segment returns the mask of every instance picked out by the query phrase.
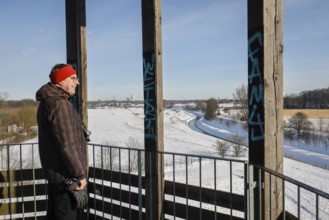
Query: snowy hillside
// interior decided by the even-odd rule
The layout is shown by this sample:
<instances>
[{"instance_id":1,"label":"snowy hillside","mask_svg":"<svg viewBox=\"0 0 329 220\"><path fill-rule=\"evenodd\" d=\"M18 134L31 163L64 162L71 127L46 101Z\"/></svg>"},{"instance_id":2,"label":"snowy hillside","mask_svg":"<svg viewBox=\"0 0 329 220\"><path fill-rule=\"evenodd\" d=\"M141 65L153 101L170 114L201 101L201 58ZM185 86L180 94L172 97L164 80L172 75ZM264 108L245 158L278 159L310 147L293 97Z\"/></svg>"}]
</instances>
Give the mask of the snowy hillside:
<instances>
[{"instance_id":1,"label":"snowy hillside","mask_svg":"<svg viewBox=\"0 0 329 220\"><path fill-rule=\"evenodd\" d=\"M129 137L137 138L141 142L143 142L143 129L144 125L142 108L132 108L128 109L120 108L110 108L106 109L89 109L89 128L92 132L91 139L91 143L105 144L109 144L117 146L124 146ZM212 136L207 135L197 131L191 126L189 126L189 122L197 117L196 115L180 109L173 110L164 110L164 144L166 152L172 152L193 154L200 155L217 155L214 145L218 139ZM289 153L289 156L303 157L304 163L284 157L284 174L294 179L323 191L329 194L329 171L309 164L320 161L321 156L326 164L329 160L328 155L311 152L291 146L285 146L285 153ZM244 136L247 144L247 131L238 123L228 123L225 119L212 122L201 119L196 122L198 127L218 137L226 138L235 133ZM313 219L315 214L313 207L316 203L314 196L305 194L302 194L301 214L304 219ZM296 186L286 186L286 205L291 213L297 215L296 190ZM321 219L329 219L329 201L323 200L320 207ZM242 193L244 185L240 183L235 190ZM247 160L247 156L238 158L231 157L235 159ZM166 178L171 176L171 172L166 170ZM221 185L226 186L226 181L221 179ZM206 183L206 178L202 181L211 187L212 182ZM192 167L189 172L194 172ZM293 143L296 147L299 143ZM178 168L176 175L180 172ZM241 167L240 172L244 173ZM181 178L177 175L177 179ZM198 170L196 167L196 174Z\"/></svg>"},{"instance_id":2,"label":"snowy hillside","mask_svg":"<svg viewBox=\"0 0 329 220\"><path fill-rule=\"evenodd\" d=\"M91 139L91 143L109 143L116 146L124 146L129 137L134 137L143 143L143 129L144 125L143 116L143 109L139 108L123 109L125 108L109 108L107 109L89 109L89 128L92 132ZM194 114L181 110L164 110L164 133L165 151L170 152L175 152L202 155L217 155L214 145L217 138L197 132L189 127L188 122L196 117ZM322 157L325 162L329 161L328 155L324 154L320 154L291 147L292 146L285 146L288 150L289 154L302 154L305 160L305 164L297 161L285 158L284 163L284 173L295 179L311 185L319 189L329 193L329 171L306 164L307 162L311 163L318 160ZM211 129L213 133L220 137L235 132L246 136L246 132L238 123L228 127L225 123L221 125L220 121L210 123L202 120L198 122L200 127ZM321 178L321 181L314 181L313 179ZM307 176L303 170L309 170ZM314 173L314 178L310 178L311 173ZM238 159L246 160L246 157L243 157Z\"/></svg>"}]
</instances>

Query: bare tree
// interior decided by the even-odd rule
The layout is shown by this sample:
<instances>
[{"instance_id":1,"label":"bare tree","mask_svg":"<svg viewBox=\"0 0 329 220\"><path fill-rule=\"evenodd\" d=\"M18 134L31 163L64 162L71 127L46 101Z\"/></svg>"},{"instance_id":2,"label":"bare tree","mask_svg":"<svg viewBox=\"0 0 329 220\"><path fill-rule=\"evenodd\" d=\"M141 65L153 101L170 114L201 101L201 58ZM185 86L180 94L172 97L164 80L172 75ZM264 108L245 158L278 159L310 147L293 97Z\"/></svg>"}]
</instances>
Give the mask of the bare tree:
<instances>
[{"instance_id":1,"label":"bare tree","mask_svg":"<svg viewBox=\"0 0 329 220\"><path fill-rule=\"evenodd\" d=\"M7 98L8 100L9 94L6 92L0 92L0 108L4 108L6 103Z\"/></svg>"},{"instance_id":2,"label":"bare tree","mask_svg":"<svg viewBox=\"0 0 329 220\"><path fill-rule=\"evenodd\" d=\"M285 138L291 141L294 139L294 132L292 130L288 129L284 129L284 138Z\"/></svg>"},{"instance_id":3,"label":"bare tree","mask_svg":"<svg viewBox=\"0 0 329 220\"><path fill-rule=\"evenodd\" d=\"M302 132L302 137L308 145L309 143L310 145L311 137L313 137L313 139L317 139L316 134L315 136L312 132L313 128L313 126L312 122L308 121L306 121L303 127Z\"/></svg>"},{"instance_id":4,"label":"bare tree","mask_svg":"<svg viewBox=\"0 0 329 220\"><path fill-rule=\"evenodd\" d=\"M30 169L31 169L35 168L40 167L40 163L38 151L33 145L29 146L26 146L24 147L29 148L27 152L24 153L25 157L25 158L22 159L23 165L24 163L23 168Z\"/></svg>"},{"instance_id":5,"label":"bare tree","mask_svg":"<svg viewBox=\"0 0 329 220\"><path fill-rule=\"evenodd\" d=\"M3 147L2 148L0 154L1 163L0 164L0 170L9 170L14 169L12 170L19 169L21 168L22 159L18 156L19 154L19 150L17 145L11 145Z\"/></svg>"},{"instance_id":6,"label":"bare tree","mask_svg":"<svg viewBox=\"0 0 329 220\"><path fill-rule=\"evenodd\" d=\"M238 134L232 134L230 137L230 139L233 143L234 141L233 148L233 154L235 157L239 157L243 156L244 148L243 146L245 141L244 142L244 137Z\"/></svg>"},{"instance_id":7,"label":"bare tree","mask_svg":"<svg viewBox=\"0 0 329 220\"><path fill-rule=\"evenodd\" d=\"M309 132L309 128L310 128L312 123L308 120L307 115L301 112L297 112L296 114L291 117L288 121L288 126L291 128L295 129L297 133L297 139L299 139L303 134L306 135L306 132Z\"/></svg>"},{"instance_id":8,"label":"bare tree","mask_svg":"<svg viewBox=\"0 0 329 220\"><path fill-rule=\"evenodd\" d=\"M129 170L132 172L136 172L138 169L138 155L139 149L142 149L144 144L135 137L129 137L126 143L125 142L126 147L131 148L135 148L136 150L131 149L130 151L129 149ZM143 165L144 159L140 158L141 164L142 162L141 166L144 167Z\"/></svg>"},{"instance_id":9,"label":"bare tree","mask_svg":"<svg viewBox=\"0 0 329 220\"><path fill-rule=\"evenodd\" d=\"M0 120L0 144L5 144L6 142L7 137L8 139L8 134L6 129L6 125L3 120ZM2 147L0 145L0 151Z\"/></svg>"},{"instance_id":10,"label":"bare tree","mask_svg":"<svg viewBox=\"0 0 329 220\"><path fill-rule=\"evenodd\" d=\"M226 154L229 149L229 144L227 142L223 141L217 140L215 144L214 145L215 148L217 152L222 158L226 156Z\"/></svg>"},{"instance_id":11,"label":"bare tree","mask_svg":"<svg viewBox=\"0 0 329 220\"><path fill-rule=\"evenodd\" d=\"M196 110L199 110L204 111L205 109L205 104L204 100L197 100L195 106Z\"/></svg>"},{"instance_id":12,"label":"bare tree","mask_svg":"<svg viewBox=\"0 0 329 220\"><path fill-rule=\"evenodd\" d=\"M325 122L323 118L320 118L317 125L316 131L317 135L320 138L316 138L318 139L316 140L315 141L320 144L319 145L323 144L326 145L325 132Z\"/></svg>"},{"instance_id":13,"label":"bare tree","mask_svg":"<svg viewBox=\"0 0 329 220\"><path fill-rule=\"evenodd\" d=\"M115 162L118 158L119 153L118 150L118 149L112 147L115 146L116 142L112 140L109 141L103 141L102 145L99 150L96 154L97 154L96 158L100 158L100 160L97 160L98 164L98 166L102 167L104 169L108 170L112 169L113 170L117 168L115 167L114 166Z\"/></svg>"},{"instance_id":14,"label":"bare tree","mask_svg":"<svg viewBox=\"0 0 329 220\"><path fill-rule=\"evenodd\" d=\"M324 130L325 134L325 142L326 144L325 145L327 150L329 146L329 123L327 123Z\"/></svg>"},{"instance_id":15,"label":"bare tree","mask_svg":"<svg viewBox=\"0 0 329 220\"><path fill-rule=\"evenodd\" d=\"M242 115L243 116L239 119L242 121L247 121L249 112L248 107L248 86L245 84L243 84L237 88L233 94L233 98L235 101L234 105L238 107L240 112Z\"/></svg>"},{"instance_id":16,"label":"bare tree","mask_svg":"<svg viewBox=\"0 0 329 220\"><path fill-rule=\"evenodd\" d=\"M323 118L320 118L318 122L318 128L317 129L320 134L322 134L324 132L325 126L325 122Z\"/></svg>"}]
</instances>

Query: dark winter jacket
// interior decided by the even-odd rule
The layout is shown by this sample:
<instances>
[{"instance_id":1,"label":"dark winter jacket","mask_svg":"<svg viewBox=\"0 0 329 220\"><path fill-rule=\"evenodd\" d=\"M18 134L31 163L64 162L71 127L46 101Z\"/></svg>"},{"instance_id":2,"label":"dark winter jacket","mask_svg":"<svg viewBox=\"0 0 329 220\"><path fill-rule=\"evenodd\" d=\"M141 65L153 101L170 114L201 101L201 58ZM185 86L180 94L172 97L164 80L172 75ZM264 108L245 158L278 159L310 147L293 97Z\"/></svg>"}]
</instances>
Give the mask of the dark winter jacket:
<instances>
[{"instance_id":1,"label":"dark winter jacket","mask_svg":"<svg viewBox=\"0 0 329 220\"><path fill-rule=\"evenodd\" d=\"M66 178L74 178L81 179L86 178L87 162L87 157L86 142L82 126L82 120L72 104L68 101L69 97L68 93L53 84L49 83L42 86L36 93L36 100L40 101L37 114L39 141L39 153L42 167L44 171L45 175L49 182L61 182Z\"/></svg>"}]
</instances>

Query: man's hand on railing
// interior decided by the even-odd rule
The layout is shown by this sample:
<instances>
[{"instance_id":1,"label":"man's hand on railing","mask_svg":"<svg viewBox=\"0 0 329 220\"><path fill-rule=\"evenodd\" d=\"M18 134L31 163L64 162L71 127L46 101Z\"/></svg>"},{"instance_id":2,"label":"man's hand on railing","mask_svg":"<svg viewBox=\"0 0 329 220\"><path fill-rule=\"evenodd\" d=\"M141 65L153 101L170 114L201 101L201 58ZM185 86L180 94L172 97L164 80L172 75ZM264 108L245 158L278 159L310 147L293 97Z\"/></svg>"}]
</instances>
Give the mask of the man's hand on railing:
<instances>
[{"instance_id":1,"label":"man's hand on railing","mask_svg":"<svg viewBox=\"0 0 329 220\"><path fill-rule=\"evenodd\" d=\"M86 179L80 180L78 180L73 178L69 178L65 180L64 183L66 186L66 190L71 193L76 203L76 207L79 208L85 208L88 202L88 196L86 188Z\"/></svg>"},{"instance_id":2,"label":"man's hand on railing","mask_svg":"<svg viewBox=\"0 0 329 220\"><path fill-rule=\"evenodd\" d=\"M74 189L76 190L85 190L87 186L87 182L85 177L84 179L80 180L79 179L79 184L77 188Z\"/></svg>"}]
</instances>

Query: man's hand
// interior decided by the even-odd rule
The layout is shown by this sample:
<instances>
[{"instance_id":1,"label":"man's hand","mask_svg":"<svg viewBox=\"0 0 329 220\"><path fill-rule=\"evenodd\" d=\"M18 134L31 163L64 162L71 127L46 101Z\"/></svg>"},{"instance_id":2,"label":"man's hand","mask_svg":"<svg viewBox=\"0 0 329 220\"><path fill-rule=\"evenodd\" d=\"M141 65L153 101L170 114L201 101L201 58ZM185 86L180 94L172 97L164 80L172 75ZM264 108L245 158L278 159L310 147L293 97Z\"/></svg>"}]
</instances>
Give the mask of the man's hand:
<instances>
[{"instance_id":1,"label":"man's hand","mask_svg":"<svg viewBox=\"0 0 329 220\"><path fill-rule=\"evenodd\" d=\"M75 190L72 195L73 195L73 197L76 203L76 207L79 208L85 208L88 203L88 194L86 189L84 190Z\"/></svg>"},{"instance_id":2,"label":"man's hand","mask_svg":"<svg viewBox=\"0 0 329 220\"><path fill-rule=\"evenodd\" d=\"M64 184L66 185L66 190L71 193L76 203L76 207L79 208L85 208L88 202L88 194L86 188L87 183L85 179L79 181L79 180L72 178L64 180Z\"/></svg>"},{"instance_id":3,"label":"man's hand","mask_svg":"<svg viewBox=\"0 0 329 220\"><path fill-rule=\"evenodd\" d=\"M79 183L78 187L74 189L77 190L85 190L87 185L87 182L85 177L84 179L80 180Z\"/></svg>"}]
</instances>

